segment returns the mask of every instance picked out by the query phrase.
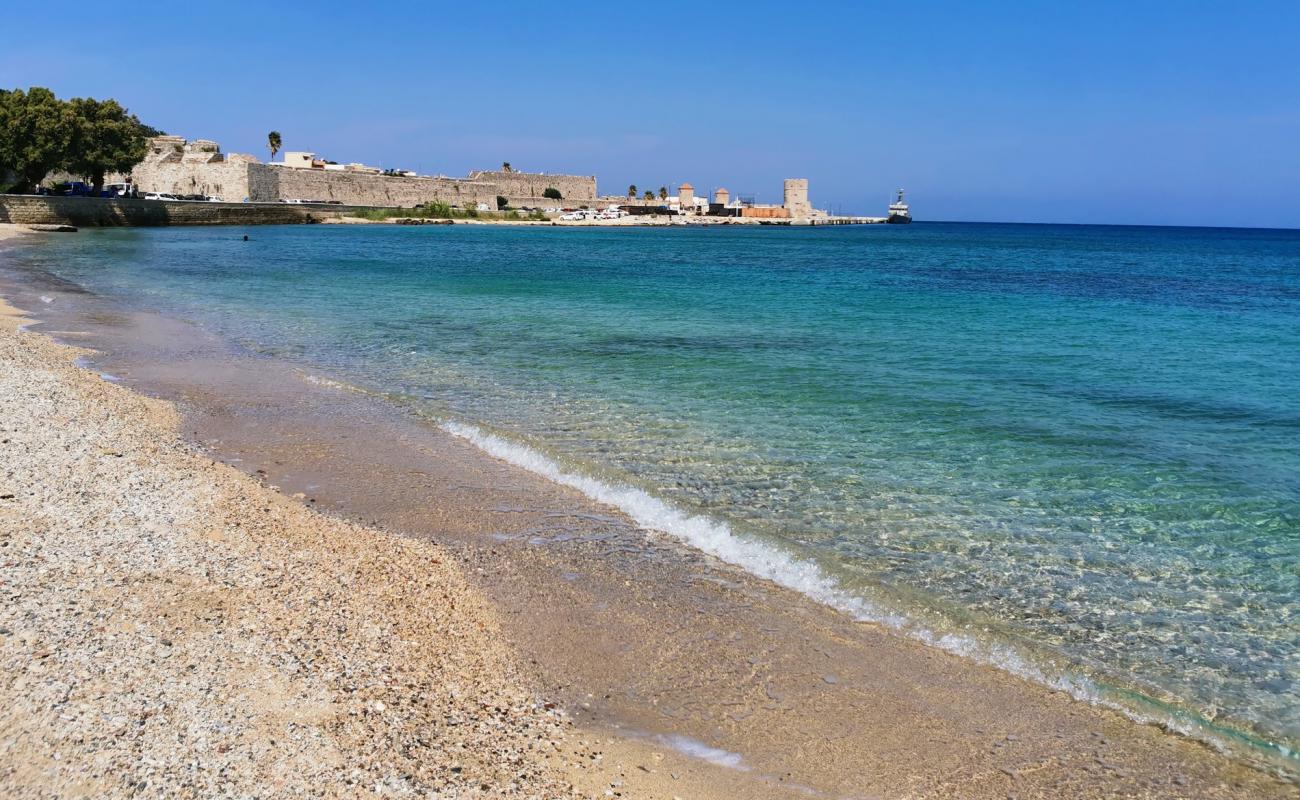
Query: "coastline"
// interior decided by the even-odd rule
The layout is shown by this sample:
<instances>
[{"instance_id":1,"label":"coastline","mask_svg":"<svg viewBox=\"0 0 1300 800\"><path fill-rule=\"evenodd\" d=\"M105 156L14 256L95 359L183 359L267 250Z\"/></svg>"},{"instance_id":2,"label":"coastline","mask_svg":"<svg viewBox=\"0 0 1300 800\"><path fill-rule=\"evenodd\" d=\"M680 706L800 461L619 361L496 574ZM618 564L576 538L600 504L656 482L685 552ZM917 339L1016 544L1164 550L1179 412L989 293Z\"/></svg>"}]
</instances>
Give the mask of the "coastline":
<instances>
[{"instance_id":1,"label":"coastline","mask_svg":"<svg viewBox=\"0 0 1300 800\"><path fill-rule=\"evenodd\" d=\"M854 784L888 796L944 796L957 791L973 797L1067 793L1071 796L1289 796L1289 788L1209 753L1200 745L1140 726L1037 685L905 640L875 626L854 622L810 601L644 532L621 513L512 468L397 415L382 417L377 427L402 444L360 454L351 443L362 430L331 423L321 410L357 401L325 385L298 407L273 394L274 425L263 415L252 428L241 389L257 387L256 404L269 400L256 364L241 364L223 378L200 379L193 363L186 370L145 369L137 358L114 363L108 347L108 369L171 400L183 398L186 427L215 454L291 491L319 487L311 497L341 516L379 521L385 528L437 540L470 568L465 578L499 610L503 632L489 637L498 646L508 640L588 727L608 734L644 723L636 738L616 745L633 753L654 737L681 736L709 747L720 768L755 775L773 792L785 774L772 770L784 748L792 783L811 784L794 762L803 758L819 793L838 796ZM83 389L128 394L69 366L60 379ZM545 525L549 515L566 516L561 533L571 538L542 549L529 542L556 529ZM603 683L625 695L584 712L582 696ZM325 546L360 529L335 528L314 534ZM31 333L14 352L55 347ZM675 689L672 684L711 666L710 679ZM286 509L302 505L252 483ZM684 598L666 590L692 581ZM347 525L321 517L311 525ZM562 577L577 572L585 576L579 583ZM232 469L212 478L235 479Z\"/></svg>"},{"instance_id":2,"label":"coastline","mask_svg":"<svg viewBox=\"0 0 1300 800\"><path fill-rule=\"evenodd\" d=\"M293 793L327 784L329 795L378 792L383 788L460 793L488 783L496 796L567 795L560 752L564 723L528 691L499 636L493 614L436 547L325 518L190 450L178 437L179 419L171 405L134 394L71 364L80 352L18 329L29 320L0 304L0 396L6 409L0 530L6 550L4 629L0 642L3 762L0 784L7 796L59 794Z\"/></svg>"}]
</instances>

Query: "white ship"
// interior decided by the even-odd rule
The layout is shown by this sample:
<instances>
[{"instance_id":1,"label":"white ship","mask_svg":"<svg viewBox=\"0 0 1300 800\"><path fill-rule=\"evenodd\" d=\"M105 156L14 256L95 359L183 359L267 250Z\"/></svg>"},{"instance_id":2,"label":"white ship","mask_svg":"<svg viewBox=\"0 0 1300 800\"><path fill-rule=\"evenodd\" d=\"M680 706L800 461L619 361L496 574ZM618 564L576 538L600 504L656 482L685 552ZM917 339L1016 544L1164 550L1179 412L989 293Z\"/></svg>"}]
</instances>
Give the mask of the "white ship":
<instances>
[{"instance_id":1,"label":"white ship","mask_svg":"<svg viewBox=\"0 0 1300 800\"><path fill-rule=\"evenodd\" d=\"M912 221L908 204L904 201L904 190L900 188L897 192L897 199L888 206L888 217L886 221L891 224L906 224Z\"/></svg>"}]
</instances>

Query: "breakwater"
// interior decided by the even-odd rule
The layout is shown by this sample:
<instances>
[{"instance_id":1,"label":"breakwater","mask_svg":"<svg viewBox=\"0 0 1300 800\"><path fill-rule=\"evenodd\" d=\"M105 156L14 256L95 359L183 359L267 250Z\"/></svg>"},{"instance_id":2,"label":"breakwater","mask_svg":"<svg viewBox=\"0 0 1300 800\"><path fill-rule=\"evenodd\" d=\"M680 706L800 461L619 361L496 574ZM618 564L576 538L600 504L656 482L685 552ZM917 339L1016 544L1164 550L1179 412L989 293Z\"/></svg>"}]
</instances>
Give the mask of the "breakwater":
<instances>
[{"instance_id":1,"label":"breakwater","mask_svg":"<svg viewBox=\"0 0 1300 800\"><path fill-rule=\"evenodd\" d=\"M125 198L96 198L20 195L0 195L0 222L22 224L61 224L90 227L193 225L231 225L302 224L320 222L357 211L357 207L319 204L294 205L279 203L217 203L131 199Z\"/></svg>"}]
</instances>

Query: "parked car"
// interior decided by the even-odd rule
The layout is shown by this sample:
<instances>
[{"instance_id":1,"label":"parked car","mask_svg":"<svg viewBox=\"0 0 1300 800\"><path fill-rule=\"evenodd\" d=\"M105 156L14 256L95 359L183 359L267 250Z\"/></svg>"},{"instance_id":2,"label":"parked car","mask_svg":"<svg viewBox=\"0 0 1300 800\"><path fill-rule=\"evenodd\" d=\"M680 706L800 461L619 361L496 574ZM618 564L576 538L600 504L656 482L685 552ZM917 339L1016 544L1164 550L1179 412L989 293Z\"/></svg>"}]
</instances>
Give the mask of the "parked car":
<instances>
[{"instance_id":1,"label":"parked car","mask_svg":"<svg viewBox=\"0 0 1300 800\"><path fill-rule=\"evenodd\" d=\"M85 197L92 196L94 188L90 185L81 181L68 181L70 182L60 183L55 185L51 193L56 195Z\"/></svg>"}]
</instances>

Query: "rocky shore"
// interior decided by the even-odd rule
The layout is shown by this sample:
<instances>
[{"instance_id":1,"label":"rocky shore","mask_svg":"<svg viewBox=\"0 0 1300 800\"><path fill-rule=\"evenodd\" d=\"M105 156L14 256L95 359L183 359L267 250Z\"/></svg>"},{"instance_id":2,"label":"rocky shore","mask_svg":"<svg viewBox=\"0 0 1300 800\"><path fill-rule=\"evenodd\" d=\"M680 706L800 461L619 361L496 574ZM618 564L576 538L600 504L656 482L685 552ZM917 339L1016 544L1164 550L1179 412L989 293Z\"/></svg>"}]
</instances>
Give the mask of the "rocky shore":
<instances>
[{"instance_id":1,"label":"rocky shore","mask_svg":"<svg viewBox=\"0 0 1300 800\"><path fill-rule=\"evenodd\" d=\"M0 795L6 797L569 796L563 719L531 691L501 641L493 614L438 548L328 518L201 454L182 441L173 407L129 392L72 364L78 352L21 329L22 319L7 309L0 319L0 751Z\"/></svg>"}]
</instances>

